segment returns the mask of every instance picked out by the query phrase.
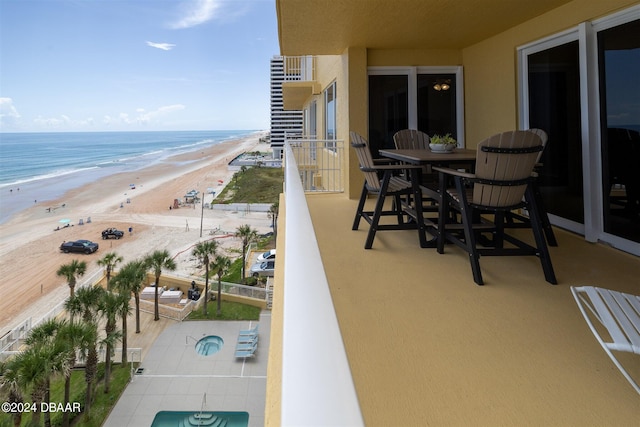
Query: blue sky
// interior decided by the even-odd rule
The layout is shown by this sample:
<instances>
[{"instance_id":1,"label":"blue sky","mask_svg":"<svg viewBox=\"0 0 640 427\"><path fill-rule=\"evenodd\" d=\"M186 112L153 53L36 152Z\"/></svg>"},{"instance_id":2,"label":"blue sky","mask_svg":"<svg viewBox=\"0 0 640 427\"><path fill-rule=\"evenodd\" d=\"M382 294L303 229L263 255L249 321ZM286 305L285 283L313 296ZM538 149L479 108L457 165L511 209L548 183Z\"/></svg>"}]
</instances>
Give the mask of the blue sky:
<instances>
[{"instance_id":1,"label":"blue sky","mask_svg":"<svg viewBox=\"0 0 640 427\"><path fill-rule=\"evenodd\" d=\"M0 0L0 132L79 131L269 129L269 59L279 53L275 0Z\"/></svg>"}]
</instances>

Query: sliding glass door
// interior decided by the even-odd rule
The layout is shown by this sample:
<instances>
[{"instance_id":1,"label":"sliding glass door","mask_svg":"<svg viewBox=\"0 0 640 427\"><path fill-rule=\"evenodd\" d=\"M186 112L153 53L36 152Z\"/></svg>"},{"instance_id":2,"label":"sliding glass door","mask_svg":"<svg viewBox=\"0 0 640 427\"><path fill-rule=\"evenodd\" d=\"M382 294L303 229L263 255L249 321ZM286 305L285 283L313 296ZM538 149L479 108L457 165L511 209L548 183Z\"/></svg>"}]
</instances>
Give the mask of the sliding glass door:
<instances>
[{"instance_id":1,"label":"sliding glass door","mask_svg":"<svg viewBox=\"0 0 640 427\"><path fill-rule=\"evenodd\" d=\"M529 108L529 127L543 129L548 135L549 139L542 157L542 166L540 174L540 187L548 212L581 225L584 225L584 210L583 181L580 98L578 41L572 41L529 55L528 62Z\"/></svg>"},{"instance_id":2,"label":"sliding glass door","mask_svg":"<svg viewBox=\"0 0 640 427\"><path fill-rule=\"evenodd\" d=\"M604 232L609 234L640 243L640 21L636 20L625 24L598 32L598 52L602 156L602 208Z\"/></svg>"},{"instance_id":3,"label":"sliding glass door","mask_svg":"<svg viewBox=\"0 0 640 427\"><path fill-rule=\"evenodd\" d=\"M548 133L549 139L543 155L540 182L545 204L554 224L584 235L588 241L602 241L629 252L640 256L640 78L640 22L637 18L640 11L639 6L593 22L584 23L573 30L519 48L520 86L520 127L525 128L541 128Z\"/></svg>"}]
</instances>

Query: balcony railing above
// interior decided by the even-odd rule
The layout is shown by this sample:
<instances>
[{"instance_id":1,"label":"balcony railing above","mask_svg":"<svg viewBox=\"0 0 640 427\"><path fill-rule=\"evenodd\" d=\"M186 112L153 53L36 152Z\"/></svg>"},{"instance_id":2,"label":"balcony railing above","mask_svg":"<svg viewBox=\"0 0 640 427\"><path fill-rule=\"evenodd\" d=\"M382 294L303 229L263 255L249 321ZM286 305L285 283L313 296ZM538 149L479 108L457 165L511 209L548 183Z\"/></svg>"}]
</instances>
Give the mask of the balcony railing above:
<instances>
[{"instance_id":1,"label":"balcony railing above","mask_svg":"<svg viewBox=\"0 0 640 427\"><path fill-rule=\"evenodd\" d=\"M344 192L344 140L320 140L308 136L287 134L285 138L285 144L290 147L301 179L304 192Z\"/></svg>"},{"instance_id":2,"label":"balcony railing above","mask_svg":"<svg viewBox=\"0 0 640 427\"><path fill-rule=\"evenodd\" d=\"M316 56L284 56L284 81L315 81L316 77Z\"/></svg>"}]
</instances>

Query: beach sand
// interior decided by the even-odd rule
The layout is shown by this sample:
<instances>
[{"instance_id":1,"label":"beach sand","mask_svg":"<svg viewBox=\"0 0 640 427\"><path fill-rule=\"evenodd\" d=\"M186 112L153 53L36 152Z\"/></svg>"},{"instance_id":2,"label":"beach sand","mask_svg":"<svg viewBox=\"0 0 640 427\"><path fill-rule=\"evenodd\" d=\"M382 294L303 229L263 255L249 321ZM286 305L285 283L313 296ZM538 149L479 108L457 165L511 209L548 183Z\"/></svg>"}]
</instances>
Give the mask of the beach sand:
<instances>
[{"instance_id":1,"label":"beach sand","mask_svg":"<svg viewBox=\"0 0 640 427\"><path fill-rule=\"evenodd\" d=\"M205 193L211 186L219 193L233 175L227 164L240 153L251 151L269 151L269 146L258 141L265 133L258 133L245 138L227 141L190 153L178 155L145 169L108 176L69 192L57 200L35 204L0 226L0 337L29 317L35 322L68 297L69 289L65 279L55 275L58 268L74 259L87 262L86 278L101 269L95 262L109 252L115 251L124 258L124 263L141 257L157 249L165 249L175 256L179 274L202 274L191 254L192 245L213 237L208 233L215 228L232 233L241 225L248 224L262 234L270 231L271 222L266 213L221 212L208 209L202 211L201 206L169 209L175 198L182 199L191 188ZM62 241L85 239L99 243L100 249L92 255L60 253L59 248ZM101 240L101 231L110 226L125 231L125 236L119 240ZM224 237L218 233L217 237L223 249L239 245L235 237ZM72 226L55 231L61 218L68 218ZM200 227L201 213L204 217L202 237ZM213 196L206 194L205 203L210 202ZM85 225L78 225L81 218ZM130 188L130 184L135 184L135 189Z\"/></svg>"}]
</instances>

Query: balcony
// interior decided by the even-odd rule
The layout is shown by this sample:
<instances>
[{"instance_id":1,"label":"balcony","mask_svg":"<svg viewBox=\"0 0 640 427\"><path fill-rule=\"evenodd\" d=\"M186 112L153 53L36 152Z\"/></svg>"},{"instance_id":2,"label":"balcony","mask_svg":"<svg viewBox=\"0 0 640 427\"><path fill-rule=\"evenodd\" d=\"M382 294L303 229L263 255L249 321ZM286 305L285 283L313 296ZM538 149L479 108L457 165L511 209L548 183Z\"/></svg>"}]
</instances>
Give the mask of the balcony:
<instances>
[{"instance_id":1,"label":"balcony","mask_svg":"<svg viewBox=\"0 0 640 427\"><path fill-rule=\"evenodd\" d=\"M546 283L538 260L533 257L492 257L480 259L486 284L483 288L474 284L466 253L448 245L441 256L433 249L420 249L413 231L379 232L371 250L363 250L367 229L350 230L357 202L340 193L303 195L292 149L287 151L286 186L280 219L279 244L283 244L286 263L278 265L273 312L274 324L282 324L282 336L273 333L270 361L283 370L270 376L267 406L276 408L266 416L275 425L365 424L377 425L635 425L639 415L638 396L602 350L585 323L568 288L572 285L593 285L638 294L639 258L603 245L588 243L581 237L556 228L559 246L550 249L559 284L555 287ZM636 380L640 379L639 357L623 354L619 359Z\"/></svg>"},{"instance_id":2,"label":"balcony","mask_svg":"<svg viewBox=\"0 0 640 427\"><path fill-rule=\"evenodd\" d=\"M315 56L283 56L284 66L284 74L282 86L282 90L285 110L302 110L305 101L311 96L320 93L321 89L319 84L316 80L316 60Z\"/></svg>"}]
</instances>

